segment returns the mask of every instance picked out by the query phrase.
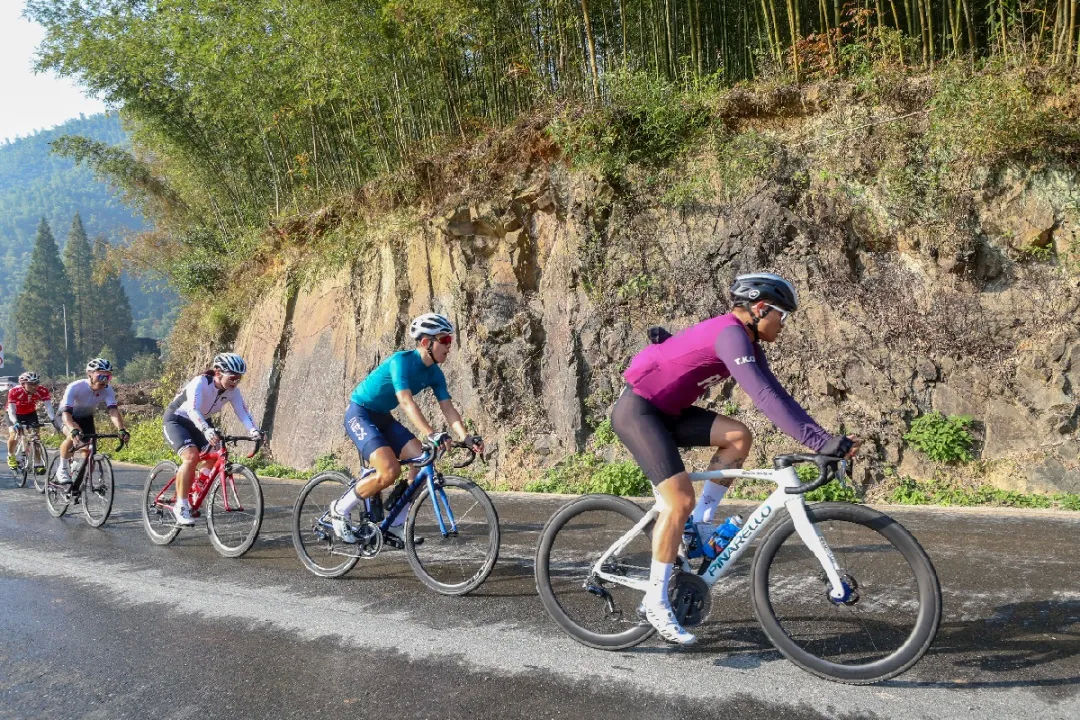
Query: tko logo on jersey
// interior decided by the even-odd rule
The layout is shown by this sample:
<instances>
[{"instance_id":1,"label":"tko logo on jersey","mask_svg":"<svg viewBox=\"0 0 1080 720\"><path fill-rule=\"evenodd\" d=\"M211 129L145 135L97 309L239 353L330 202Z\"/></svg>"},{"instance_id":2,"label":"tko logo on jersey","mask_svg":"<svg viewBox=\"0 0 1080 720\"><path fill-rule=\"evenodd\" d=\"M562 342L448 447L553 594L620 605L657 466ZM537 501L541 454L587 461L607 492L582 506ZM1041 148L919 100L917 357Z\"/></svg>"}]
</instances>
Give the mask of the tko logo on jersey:
<instances>
[{"instance_id":1,"label":"tko logo on jersey","mask_svg":"<svg viewBox=\"0 0 1080 720\"><path fill-rule=\"evenodd\" d=\"M734 360L736 365L743 365L749 363L756 363L756 360L754 356L742 356L744 357L739 357Z\"/></svg>"}]
</instances>

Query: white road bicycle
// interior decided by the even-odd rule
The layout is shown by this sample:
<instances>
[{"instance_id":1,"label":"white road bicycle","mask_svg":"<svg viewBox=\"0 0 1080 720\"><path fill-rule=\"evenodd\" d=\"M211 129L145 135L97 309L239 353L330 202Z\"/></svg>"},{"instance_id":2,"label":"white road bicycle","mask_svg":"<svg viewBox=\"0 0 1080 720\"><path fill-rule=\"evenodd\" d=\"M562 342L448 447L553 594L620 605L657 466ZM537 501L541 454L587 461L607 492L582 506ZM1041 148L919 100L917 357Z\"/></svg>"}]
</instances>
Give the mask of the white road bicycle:
<instances>
[{"instance_id":1,"label":"white road bicycle","mask_svg":"<svg viewBox=\"0 0 1080 720\"><path fill-rule=\"evenodd\" d=\"M843 459L821 455L778 455L773 470L722 470L690 474L691 479L748 478L776 483L777 488L754 510L728 546L712 560L704 558L695 573L682 546L670 590L672 605L683 626L692 627L707 619L711 587L725 577L758 535L772 526L758 546L750 567L750 591L755 614L767 637L784 656L807 671L827 679L856 685L877 682L903 673L923 656L936 635L941 615L941 589L932 561L911 534L891 517L863 505L838 502L805 503L804 494L835 480L844 483L847 467ZM637 612L648 581L651 552L651 532L659 511L655 506L647 512L625 498L596 494L578 497L554 514L542 532L535 563L536 586L543 606L564 631L583 644L599 649L620 650L640 644L655 631ZM813 462L819 470L818 479L801 484L794 466Z\"/></svg>"}]
</instances>

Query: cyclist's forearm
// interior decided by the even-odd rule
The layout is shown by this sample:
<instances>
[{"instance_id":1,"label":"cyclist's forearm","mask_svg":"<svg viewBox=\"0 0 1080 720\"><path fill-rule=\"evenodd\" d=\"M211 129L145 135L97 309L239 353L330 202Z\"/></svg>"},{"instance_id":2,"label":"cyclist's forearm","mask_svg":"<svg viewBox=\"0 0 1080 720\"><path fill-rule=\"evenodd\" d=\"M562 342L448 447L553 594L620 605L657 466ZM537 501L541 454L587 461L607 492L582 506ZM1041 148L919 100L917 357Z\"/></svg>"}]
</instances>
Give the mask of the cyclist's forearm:
<instances>
[{"instance_id":1,"label":"cyclist's forearm","mask_svg":"<svg viewBox=\"0 0 1080 720\"><path fill-rule=\"evenodd\" d=\"M9 403L6 405L8 417L12 425L13 425L17 422L14 403Z\"/></svg>"},{"instance_id":2,"label":"cyclist's forearm","mask_svg":"<svg viewBox=\"0 0 1080 720\"><path fill-rule=\"evenodd\" d=\"M117 430L122 431L125 429L123 421L119 411L117 408L110 408L109 411L110 418L112 423Z\"/></svg>"},{"instance_id":3,"label":"cyclist's forearm","mask_svg":"<svg viewBox=\"0 0 1080 720\"><path fill-rule=\"evenodd\" d=\"M55 410L52 405L51 401L46 401L44 404L47 416L51 422L55 420Z\"/></svg>"},{"instance_id":4,"label":"cyclist's forearm","mask_svg":"<svg viewBox=\"0 0 1080 720\"><path fill-rule=\"evenodd\" d=\"M61 416L61 422L62 426L70 429L76 427L73 417L72 413L69 411L64 411Z\"/></svg>"},{"instance_id":5,"label":"cyclist's forearm","mask_svg":"<svg viewBox=\"0 0 1080 720\"><path fill-rule=\"evenodd\" d=\"M440 403L440 407L446 420L448 425L458 441L464 441L468 434L467 429L460 414L453 405L451 401L448 400Z\"/></svg>"},{"instance_id":6,"label":"cyclist's forearm","mask_svg":"<svg viewBox=\"0 0 1080 720\"><path fill-rule=\"evenodd\" d=\"M415 427L425 436L431 435L435 430L428 421L416 403L411 399L401 401L401 406L406 416Z\"/></svg>"}]
</instances>

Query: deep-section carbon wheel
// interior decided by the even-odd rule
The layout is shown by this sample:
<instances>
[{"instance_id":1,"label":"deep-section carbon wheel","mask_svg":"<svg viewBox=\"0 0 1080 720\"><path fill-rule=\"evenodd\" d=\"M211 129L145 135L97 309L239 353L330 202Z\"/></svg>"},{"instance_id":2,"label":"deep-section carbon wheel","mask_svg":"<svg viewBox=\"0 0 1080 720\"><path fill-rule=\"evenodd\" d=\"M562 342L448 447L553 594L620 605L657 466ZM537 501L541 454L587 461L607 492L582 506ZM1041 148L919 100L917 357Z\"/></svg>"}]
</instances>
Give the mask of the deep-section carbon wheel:
<instances>
[{"instance_id":1,"label":"deep-section carbon wheel","mask_svg":"<svg viewBox=\"0 0 1080 720\"><path fill-rule=\"evenodd\" d=\"M211 543L220 554L226 557L238 557L246 553L254 545L260 529L264 510L261 486L255 474L249 468L234 464L210 489L208 497L203 501Z\"/></svg>"},{"instance_id":2,"label":"deep-section carbon wheel","mask_svg":"<svg viewBox=\"0 0 1080 720\"><path fill-rule=\"evenodd\" d=\"M175 478L178 468L174 462L162 461L153 468L148 475L143 487L143 500L140 507L145 531L153 543L160 545L166 545L172 542L180 531L180 527L176 525L171 506L175 504Z\"/></svg>"},{"instance_id":3,"label":"deep-section carbon wheel","mask_svg":"<svg viewBox=\"0 0 1080 720\"><path fill-rule=\"evenodd\" d=\"M47 475L47 483L45 491L45 498L48 511L51 516L57 518L61 517L67 510L70 500L66 486L61 485L57 482L55 477L60 461L60 457L58 453L50 464Z\"/></svg>"},{"instance_id":4,"label":"deep-section carbon wheel","mask_svg":"<svg viewBox=\"0 0 1080 720\"><path fill-rule=\"evenodd\" d=\"M591 647L612 650L632 647L642 642L654 632L652 626L638 616L637 611L644 592L595 577L593 568L602 555L643 517L644 511L629 500L609 495L586 495L565 505L552 516L542 531L535 562L536 587L543 606L555 621L576 640ZM605 562L604 571L638 581L648 581L652 556L650 523L619 552Z\"/></svg>"},{"instance_id":5,"label":"deep-section carbon wheel","mask_svg":"<svg viewBox=\"0 0 1080 720\"><path fill-rule=\"evenodd\" d=\"M835 556L848 592L844 598L833 599L821 564L799 537L790 516L784 517L758 548L752 566L752 600L757 618L771 641L790 660L813 674L835 681L858 684L881 681L907 670L926 652L936 633L941 615L941 591L932 562L913 536L892 518L864 506L842 503L821 503L807 506L808 516Z\"/></svg>"}]
</instances>

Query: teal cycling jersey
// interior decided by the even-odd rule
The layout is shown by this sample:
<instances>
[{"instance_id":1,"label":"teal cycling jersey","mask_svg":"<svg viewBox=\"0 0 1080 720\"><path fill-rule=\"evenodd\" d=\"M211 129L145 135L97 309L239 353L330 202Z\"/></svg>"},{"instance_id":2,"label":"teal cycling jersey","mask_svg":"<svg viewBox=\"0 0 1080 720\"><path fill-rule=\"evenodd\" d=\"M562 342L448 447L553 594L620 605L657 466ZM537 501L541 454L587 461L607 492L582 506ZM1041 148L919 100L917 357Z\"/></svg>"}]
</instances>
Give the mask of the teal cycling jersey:
<instances>
[{"instance_id":1,"label":"teal cycling jersey","mask_svg":"<svg viewBox=\"0 0 1080 720\"><path fill-rule=\"evenodd\" d=\"M396 393L402 390L410 390L414 396L429 386L433 391L438 402L451 399L443 373L437 365L425 366L419 350L408 350L395 353L373 370L353 391L350 396L350 401L370 410L378 412L389 412L399 405Z\"/></svg>"}]
</instances>

